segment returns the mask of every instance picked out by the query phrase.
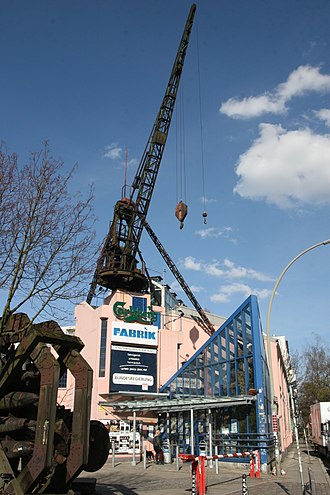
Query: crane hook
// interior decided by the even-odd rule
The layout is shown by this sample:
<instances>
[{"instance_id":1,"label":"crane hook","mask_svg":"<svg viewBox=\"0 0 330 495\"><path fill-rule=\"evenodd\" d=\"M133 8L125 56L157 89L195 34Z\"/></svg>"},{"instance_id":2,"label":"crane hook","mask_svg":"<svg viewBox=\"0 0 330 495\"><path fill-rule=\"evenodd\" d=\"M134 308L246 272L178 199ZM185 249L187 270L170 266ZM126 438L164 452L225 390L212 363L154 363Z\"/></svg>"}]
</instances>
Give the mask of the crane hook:
<instances>
[{"instance_id":1,"label":"crane hook","mask_svg":"<svg viewBox=\"0 0 330 495\"><path fill-rule=\"evenodd\" d=\"M202 216L204 220L204 224L207 224L207 219L206 221L207 216L207 212L204 210L202 214Z\"/></svg>"},{"instance_id":2,"label":"crane hook","mask_svg":"<svg viewBox=\"0 0 330 495\"><path fill-rule=\"evenodd\" d=\"M188 213L188 208L186 204L181 201L177 204L175 211L175 215L176 217L180 222L180 230L183 228L184 224L185 223L183 223Z\"/></svg>"}]
</instances>

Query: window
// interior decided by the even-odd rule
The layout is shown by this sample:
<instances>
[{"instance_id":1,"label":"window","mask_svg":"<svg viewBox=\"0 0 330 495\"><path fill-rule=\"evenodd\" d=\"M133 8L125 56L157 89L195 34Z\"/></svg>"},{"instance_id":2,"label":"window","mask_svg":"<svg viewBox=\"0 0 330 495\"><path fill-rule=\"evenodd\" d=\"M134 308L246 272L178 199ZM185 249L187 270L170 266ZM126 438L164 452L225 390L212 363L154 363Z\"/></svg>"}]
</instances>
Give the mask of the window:
<instances>
[{"instance_id":1,"label":"window","mask_svg":"<svg viewBox=\"0 0 330 495\"><path fill-rule=\"evenodd\" d=\"M147 311L147 300L146 298L138 297L134 297L133 295L132 300L132 306L134 310L141 309L139 310L143 313L146 313Z\"/></svg>"},{"instance_id":2,"label":"window","mask_svg":"<svg viewBox=\"0 0 330 495\"><path fill-rule=\"evenodd\" d=\"M99 368L99 377L105 377L106 354L107 340L107 326L108 320L106 319L101 319L101 330L100 347Z\"/></svg>"},{"instance_id":3,"label":"window","mask_svg":"<svg viewBox=\"0 0 330 495\"><path fill-rule=\"evenodd\" d=\"M60 377L59 382L59 388L66 388L67 386L67 369L65 369L63 373Z\"/></svg>"}]
</instances>

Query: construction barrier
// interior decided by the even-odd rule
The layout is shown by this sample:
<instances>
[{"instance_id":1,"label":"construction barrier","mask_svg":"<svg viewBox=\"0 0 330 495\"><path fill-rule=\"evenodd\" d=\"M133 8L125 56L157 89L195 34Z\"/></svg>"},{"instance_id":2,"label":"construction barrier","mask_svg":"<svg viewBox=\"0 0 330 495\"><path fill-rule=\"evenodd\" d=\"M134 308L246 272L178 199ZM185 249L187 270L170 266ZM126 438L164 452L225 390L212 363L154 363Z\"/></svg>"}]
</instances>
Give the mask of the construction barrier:
<instances>
[{"instance_id":1,"label":"construction barrier","mask_svg":"<svg viewBox=\"0 0 330 495\"><path fill-rule=\"evenodd\" d=\"M260 478L260 451L254 451L252 452L247 452L228 454L224 454L209 456L204 455L196 456L192 454L179 454L178 457L184 462L192 462L191 470L192 474L192 495L205 495L207 487L206 476L206 460L216 460L228 458L250 457L250 477L255 477ZM246 479L246 475L242 475L242 495L248 495L248 491Z\"/></svg>"}]
</instances>

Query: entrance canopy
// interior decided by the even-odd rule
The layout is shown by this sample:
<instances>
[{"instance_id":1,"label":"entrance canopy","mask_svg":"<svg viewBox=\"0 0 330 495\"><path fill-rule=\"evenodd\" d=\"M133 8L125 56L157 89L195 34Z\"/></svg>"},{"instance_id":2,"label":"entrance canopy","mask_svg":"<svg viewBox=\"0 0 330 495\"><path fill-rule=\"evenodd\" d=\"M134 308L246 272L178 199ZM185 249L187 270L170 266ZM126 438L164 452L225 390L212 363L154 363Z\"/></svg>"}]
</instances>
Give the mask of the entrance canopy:
<instances>
[{"instance_id":1,"label":"entrance canopy","mask_svg":"<svg viewBox=\"0 0 330 495\"><path fill-rule=\"evenodd\" d=\"M250 396L226 397L207 397L203 398L199 397L172 398L170 401L167 394L139 394L139 396L123 392L112 394L105 394L100 396L106 400L98 402L100 406L112 407L116 411L140 411L165 412L175 412L189 410L194 410L220 408L233 406L248 405L254 403L256 397Z\"/></svg>"}]
</instances>

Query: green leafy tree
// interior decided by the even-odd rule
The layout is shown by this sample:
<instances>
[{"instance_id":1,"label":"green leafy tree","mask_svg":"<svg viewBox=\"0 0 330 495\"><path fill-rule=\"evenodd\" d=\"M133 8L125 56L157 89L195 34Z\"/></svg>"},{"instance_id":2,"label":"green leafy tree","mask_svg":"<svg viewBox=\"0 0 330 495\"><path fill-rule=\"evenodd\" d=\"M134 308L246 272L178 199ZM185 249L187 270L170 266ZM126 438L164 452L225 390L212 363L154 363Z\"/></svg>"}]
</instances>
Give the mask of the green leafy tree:
<instances>
[{"instance_id":1,"label":"green leafy tree","mask_svg":"<svg viewBox=\"0 0 330 495\"><path fill-rule=\"evenodd\" d=\"M310 405L316 402L330 401L330 349L329 344L322 339L319 335L314 335L314 339L313 343L307 345L301 353L294 353L293 357L294 365L297 375L297 404L301 414L304 424L308 423L310 411Z\"/></svg>"},{"instance_id":2,"label":"green leafy tree","mask_svg":"<svg viewBox=\"0 0 330 495\"><path fill-rule=\"evenodd\" d=\"M34 313L29 315L33 322L42 312L57 318L64 301L76 302L85 292L94 268L96 249L95 245L94 220L92 209L93 192L91 188L84 199L79 193L73 194L70 189L75 167L65 174L62 161L53 157L49 146L46 142L38 151L31 153L28 162L21 166L16 154L8 151L4 144L0 145L0 296L3 303L0 333L11 314L28 309Z\"/></svg>"}]
</instances>

